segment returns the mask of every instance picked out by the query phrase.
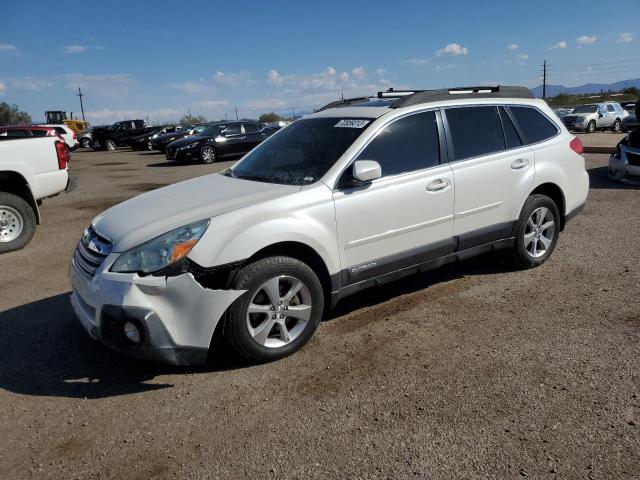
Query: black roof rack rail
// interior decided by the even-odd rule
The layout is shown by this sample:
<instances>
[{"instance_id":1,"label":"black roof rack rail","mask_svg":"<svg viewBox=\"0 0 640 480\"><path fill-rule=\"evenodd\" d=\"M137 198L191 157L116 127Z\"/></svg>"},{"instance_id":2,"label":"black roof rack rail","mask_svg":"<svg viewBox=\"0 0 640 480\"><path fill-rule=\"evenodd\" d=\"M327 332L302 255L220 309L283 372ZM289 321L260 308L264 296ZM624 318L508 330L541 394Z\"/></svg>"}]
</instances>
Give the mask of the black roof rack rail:
<instances>
[{"instance_id":1,"label":"black roof rack rail","mask_svg":"<svg viewBox=\"0 0 640 480\"><path fill-rule=\"evenodd\" d=\"M331 102L316 110L315 113L320 112L328 109L340 107L345 107L351 105L355 103L360 103L372 97L362 96L364 97L356 97L344 99L339 100Z\"/></svg>"},{"instance_id":2,"label":"black roof rack rail","mask_svg":"<svg viewBox=\"0 0 640 480\"><path fill-rule=\"evenodd\" d=\"M448 89L404 91L395 91L391 89L386 92L377 92L380 99L382 94L393 99L395 93L399 98L391 104L389 108L397 108L410 106L424 103L428 103L456 99L501 98L522 98L531 99L535 98L529 89L525 87L515 86L484 86L452 88Z\"/></svg>"}]
</instances>

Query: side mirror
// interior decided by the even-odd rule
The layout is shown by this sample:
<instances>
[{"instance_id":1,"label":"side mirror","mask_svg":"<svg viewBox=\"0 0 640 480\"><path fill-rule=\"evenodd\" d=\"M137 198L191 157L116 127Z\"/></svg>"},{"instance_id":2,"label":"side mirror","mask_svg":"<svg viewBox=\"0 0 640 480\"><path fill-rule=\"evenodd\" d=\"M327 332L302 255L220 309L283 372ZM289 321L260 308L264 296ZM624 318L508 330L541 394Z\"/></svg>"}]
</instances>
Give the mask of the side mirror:
<instances>
[{"instance_id":1,"label":"side mirror","mask_svg":"<svg viewBox=\"0 0 640 480\"><path fill-rule=\"evenodd\" d=\"M353 178L358 181L365 183L370 182L381 177L382 173L380 164L376 161L372 160L357 160L353 166Z\"/></svg>"},{"instance_id":2,"label":"side mirror","mask_svg":"<svg viewBox=\"0 0 640 480\"><path fill-rule=\"evenodd\" d=\"M602 112L599 112L598 115L599 118L602 118L604 116Z\"/></svg>"}]
</instances>

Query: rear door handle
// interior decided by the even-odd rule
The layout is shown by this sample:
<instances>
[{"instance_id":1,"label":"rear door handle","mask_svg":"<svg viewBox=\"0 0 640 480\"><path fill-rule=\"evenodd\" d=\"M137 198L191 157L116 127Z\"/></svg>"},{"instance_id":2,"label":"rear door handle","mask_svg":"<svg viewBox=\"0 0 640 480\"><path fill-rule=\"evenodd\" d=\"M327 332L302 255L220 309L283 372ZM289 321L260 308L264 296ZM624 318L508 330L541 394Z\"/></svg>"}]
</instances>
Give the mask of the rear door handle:
<instances>
[{"instance_id":1,"label":"rear door handle","mask_svg":"<svg viewBox=\"0 0 640 480\"><path fill-rule=\"evenodd\" d=\"M437 192L442 191L448 188L451 184L449 179L437 179L427 184L426 189L429 192Z\"/></svg>"},{"instance_id":2,"label":"rear door handle","mask_svg":"<svg viewBox=\"0 0 640 480\"><path fill-rule=\"evenodd\" d=\"M519 170L524 168L528 166L530 164L529 163L528 159L521 158L516 160L512 162L511 167L511 169L515 170Z\"/></svg>"}]
</instances>

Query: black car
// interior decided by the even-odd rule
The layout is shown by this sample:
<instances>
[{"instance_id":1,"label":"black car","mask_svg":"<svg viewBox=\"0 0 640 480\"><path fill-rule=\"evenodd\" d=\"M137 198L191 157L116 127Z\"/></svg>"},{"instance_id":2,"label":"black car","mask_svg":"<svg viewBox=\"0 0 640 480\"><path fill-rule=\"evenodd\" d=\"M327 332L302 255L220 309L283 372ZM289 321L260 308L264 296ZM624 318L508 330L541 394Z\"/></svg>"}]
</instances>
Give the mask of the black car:
<instances>
[{"instance_id":1,"label":"black car","mask_svg":"<svg viewBox=\"0 0 640 480\"><path fill-rule=\"evenodd\" d=\"M174 141L191 135L200 133L210 126L210 124L201 124L199 125L184 125L177 127L175 131L173 132L160 135L152 140L152 150L158 150L164 153L167 145Z\"/></svg>"},{"instance_id":2,"label":"black car","mask_svg":"<svg viewBox=\"0 0 640 480\"><path fill-rule=\"evenodd\" d=\"M156 127L147 127L143 120L129 120L117 122L107 127L101 128L94 128L92 131L92 146L94 150L104 150L113 151L119 146L128 146L133 137L144 134L154 129Z\"/></svg>"},{"instance_id":3,"label":"black car","mask_svg":"<svg viewBox=\"0 0 640 480\"><path fill-rule=\"evenodd\" d=\"M166 147L166 155L168 160L183 161L197 161L207 164L212 163L219 159L243 155L274 133L278 130L262 123L247 121L242 122L224 122L212 125L202 133L174 141Z\"/></svg>"},{"instance_id":4,"label":"black car","mask_svg":"<svg viewBox=\"0 0 640 480\"><path fill-rule=\"evenodd\" d=\"M153 146L152 141L156 138L162 135L169 133L174 133L178 127L174 125L168 126L158 126L155 130L133 137L130 141L130 145L133 150L153 150Z\"/></svg>"}]
</instances>

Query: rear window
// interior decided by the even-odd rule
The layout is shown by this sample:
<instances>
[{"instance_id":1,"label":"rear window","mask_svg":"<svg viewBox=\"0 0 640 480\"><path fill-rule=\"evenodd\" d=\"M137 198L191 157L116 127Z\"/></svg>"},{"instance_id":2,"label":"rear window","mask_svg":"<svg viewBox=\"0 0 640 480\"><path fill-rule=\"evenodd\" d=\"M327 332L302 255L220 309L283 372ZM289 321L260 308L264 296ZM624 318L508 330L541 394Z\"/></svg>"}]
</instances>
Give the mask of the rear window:
<instances>
[{"instance_id":1,"label":"rear window","mask_svg":"<svg viewBox=\"0 0 640 480\"><path fill-rule=\"evenodd\" d=\"M63 129L65 128L59 127L54 127L57 134L60 135L64 135L68 133Z\"/></svg>"},{"instance_id":2,"label":"rear window","mask_svg":"<svg viewBox=\"0 0 640 480\"><path fill-rule=\"evenodd\" d=\"M521 130L524 135L527 144L537 143L553 137L558 133L558 128L552 122L536 109L529 107L511 106L510 109L520 127Z\"/></svg>"},{"instance_id":3,"label":"rear window","mask_svg":"<svg viewBox=\"0 0 640 480\"><path fill-rule=\"evenodd\" d=\"M469 107L451 108L446 110L446 116L451 134L455 161L502 151L505 149L505 145L502 126L497 107L493 106L485 107Z\"/></svg>"}]
</instances>

